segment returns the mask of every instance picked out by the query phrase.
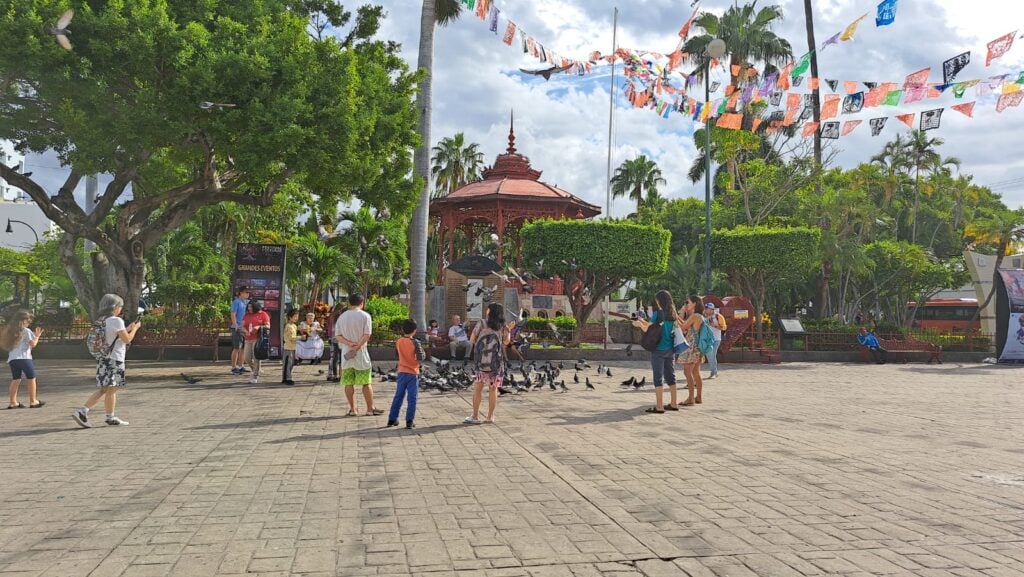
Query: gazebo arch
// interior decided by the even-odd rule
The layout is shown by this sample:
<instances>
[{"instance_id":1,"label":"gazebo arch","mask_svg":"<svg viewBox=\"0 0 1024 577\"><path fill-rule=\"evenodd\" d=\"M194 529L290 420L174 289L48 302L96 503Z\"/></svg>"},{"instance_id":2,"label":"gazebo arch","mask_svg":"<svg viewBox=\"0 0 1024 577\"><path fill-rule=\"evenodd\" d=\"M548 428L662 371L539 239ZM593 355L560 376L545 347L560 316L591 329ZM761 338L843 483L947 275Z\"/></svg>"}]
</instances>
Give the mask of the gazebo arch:
<instances>
[{"instance_id":1,"label":"gazebo arch","mask_svg":"<svg viewBox=\"0 0 1024 577\"><path fill-rule=\"evenodd\" d=\"M450 265L460 255L456 255L454 245L456 231L461 230L471 243L485 234L495 233L498 238L497 263L502 264L504 244L509 240L515 243L517 266L522 266L522 249L519 229L527 221L543 218L565 218L580 219L591 218L601 213L600 207L588 203L568 192L540 181L542 172L532 168L528 157L517 153L513 121L510 127L507 152L498 156L493 166L483 171L481 180L465 185L446 196L431 201L430 216L438 225L438 284L442 282L443 264L446 260Z\"/></svg>"}]
</instances>

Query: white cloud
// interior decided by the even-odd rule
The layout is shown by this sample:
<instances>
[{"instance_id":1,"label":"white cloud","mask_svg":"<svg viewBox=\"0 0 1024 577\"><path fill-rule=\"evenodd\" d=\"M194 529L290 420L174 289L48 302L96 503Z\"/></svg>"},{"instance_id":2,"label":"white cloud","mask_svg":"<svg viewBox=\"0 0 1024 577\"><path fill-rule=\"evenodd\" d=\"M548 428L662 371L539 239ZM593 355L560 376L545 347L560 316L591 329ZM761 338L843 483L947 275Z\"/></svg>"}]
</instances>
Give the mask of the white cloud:
<instances>
[{"instance_id":1,"label":"white cloud","mask_svg":"<svg viewBox=\"0 0 1024 577\"><path fill-rule=\"evenodd\" d=\"M489 162L505 148L509 110L515 108L519 152L530 156L535 168L544 171L544 179L602 207L605 203L608 119L608 75L590 79L564 76L547 81L518 74L517 67L538 68L543 65L522 54L517 42L509 48L497 37L469 12L458 21L436 31L433 141L460 131L480 144ZM941 77L941 62L965 50L972 50L972 63L959 78L976 78L1024 70L1024 40L989 68L984 67L985 44L1024 21L1024 4L1013 0L974 0L970 2L901 1L894 25L877 29L873 23L876 0L814 0L815 26L818 45L863 13L868 12L853 41L830 47L820 55L821 77L849 80L901 81L907 74L931 66L933 80ZM1024 176L1024 157L1006 152L1019 149L1018 138L1024 123L1024 108L996 113L994 98L979 100L973 120L947 109L941 129L930 133L946 140L942 153L962 159L964 172L975 174L975 183L988 184ZM541 3L507 0L498 4L502 11L547 46L566 56L583 58L593 50L608 52L611 45L613 0L553 0ZM676 115L665 121L649 110L634 110L621 100L616 105L613 166L640 152L657 160L669 182L662 192L668 196L703 195L702 183L693 185L684 177L696 153L692 139L693 122ZM675 0L648 0L631 4L620 13L619 46L667 51L679 40L676 33L689 14L688 3ZM405 0L379 0L389 14L382 34L402 42L405 56L414 67L419 33L420 3ZM849 167L865 161L904 126L893 118L881 137L872 138L866 122L849 137L839 141L839 163ZM791 42L798 57L807 49L802 0L779 0L786 18L776 31ZM957 103L948 95L937 101L927 101L905 108L915 112ZM1024 205L1024 187L1003 192L1009 206ZM723 0L705 0L703 8L720 13L729 4ZM611 208L614 215L629 213L631 204L620 199ZM850 117L862 119L897 113L885 108ZM971 90L963 102L974 99Z\"/></svg>"}]
</instances>

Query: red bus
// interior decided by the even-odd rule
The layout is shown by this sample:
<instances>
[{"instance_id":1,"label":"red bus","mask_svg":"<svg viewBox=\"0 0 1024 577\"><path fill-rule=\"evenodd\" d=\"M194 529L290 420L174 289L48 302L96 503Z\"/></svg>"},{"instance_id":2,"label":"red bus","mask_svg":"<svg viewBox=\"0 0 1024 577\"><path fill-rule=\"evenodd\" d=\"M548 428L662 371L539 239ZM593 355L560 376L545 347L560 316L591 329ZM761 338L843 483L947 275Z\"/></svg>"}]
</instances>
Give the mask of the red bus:
<instances>
[{"instance_id":1,"label":"red bus","mask_svg":"<svg viewBox=\"0 0 1024 577\"><path fill-rule=\"evenodd\" d=\"M964 298L939 298L927 301L922 308L914 313L917 303L907 303L913 319L912 324L913 328L930 329L953 332L955 331L962 332L979 331L981 327L980 319L975 319L978 308L978 299Z\"/></svg>"}]
</instances>

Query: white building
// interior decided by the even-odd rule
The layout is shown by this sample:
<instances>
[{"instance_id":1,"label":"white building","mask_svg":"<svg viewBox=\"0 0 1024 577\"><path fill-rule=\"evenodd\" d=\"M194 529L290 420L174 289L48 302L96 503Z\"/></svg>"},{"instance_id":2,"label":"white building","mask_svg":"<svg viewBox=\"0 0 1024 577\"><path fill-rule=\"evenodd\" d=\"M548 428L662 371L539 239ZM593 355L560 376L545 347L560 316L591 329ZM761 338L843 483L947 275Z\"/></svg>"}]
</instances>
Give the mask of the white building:
<instances>
[{"instance_id":1,"label":"white building","mask_svg":"<svg viewBox=\"0 0 1024 577\"><path fill-rule=\"evenodd\" d=\"M0 179L0 247L21 251L28 251L36 242L45 240L45 236L54 226L37 205L20 190ZM0 140L0 161L9 167L16 167L20 171L24 171L24 157L16 152L10 142Z\"/></svg>"}]
</instances>

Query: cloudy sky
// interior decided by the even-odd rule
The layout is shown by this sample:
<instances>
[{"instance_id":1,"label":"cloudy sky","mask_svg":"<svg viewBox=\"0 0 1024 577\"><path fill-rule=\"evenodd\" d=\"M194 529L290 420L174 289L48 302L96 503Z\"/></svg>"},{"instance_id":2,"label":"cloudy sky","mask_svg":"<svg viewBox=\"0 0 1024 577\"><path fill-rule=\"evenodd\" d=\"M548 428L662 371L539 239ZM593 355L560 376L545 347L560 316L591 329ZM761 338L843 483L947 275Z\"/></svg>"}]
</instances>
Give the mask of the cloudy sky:
<instances>
[{"instance_id":1,"label":"cloudy sky","mask_svg":"<svg viewBox=\"0 0 1024 577\"><path fill-rule=\"evenodd\" d=\"M433 141L460 131L482 148L488 165L506 146L510 111L516 110L517 146L543 174L542 179L603 207L606 194L610 68L603 67L586 77L559 75L546 82L540 77L521 74L518 69L546 66L506 45L470 12L436 33L433 127ZM972 64L959 75L960 80L1024 71L1024 40L1018 39L1013 50L986 69L984 65L986 43L1017 28L1024 34L1024 3L1019 0L900 0L895 24L880 28L874 26L875 0L813 0L818 45L865 12L869 13L852 41L829 47L818 58L823 79L902 82L906 75L931 66L931 81L941 81L941 62L966 50L972 51ZM972 88L961 102L949 95L899 109L883 108L845 117L866 120L853 134L838 141L841 151L835 162L848 167L865 161L906 126L891 118L881 137L872 138L866 122L871 117L924 110L978 99L973 120L947 109L941 129L929 133L947 140L941 153L962 159L964 172L974 175L976 183L994 186L1010 207L1024 206L1024 157L1020 141L1024 126L1024 106L996 114L994 97L979 98ZM703 196L703 183L692 184L684 177L695 155L692 121L677 114L665 120L649 110L634 109L622 97L619 66L612 155L613 167L641 153L657 161L668 183L660 191L665 197ZM504 17L509 17L544 45L567 57L585 59L593 50L611 51L614 0L497 0ZM690 13L688 0L636 0L620 4L618 46L668 52L677 44L677 32ZM419 32L420 2L412 0L377 0L389 13L380 35L401 42L407 60L415 67ZM790 41L798 57L807 51L801 0L778 0L786 17L775 31ZM49 190L57 190L65 174L52 156L30 156L26 164ZM725 0L704 0L703 9L721 13L730 3ZM628 213L632 204L622 198L612 204L613 217Z\"/></svg>"},{"instance_id":2,"label":"cloudy sky","mask_svg":"<svg viewBox=\"0 0 1024 577\"><path fill-rule=\"evenodd\" d=\"M516 44L509 48L470 12L436 34L433 127L433 141L460 131L483 148L488 165L505 148L510 110L515 109L518 148L543 173L543 179L600 206L605 206L610 72L607 67L586 78L561 74L548 81L519 73L519 67L538 68L545 66L521 52ZM1012 52L985 68L985 43L1017 28L1024 34L1024 3L1019 0L900 0L895 24L877 29L874 22L876 0L813 0L816 35L819 44L868 11L853 41L830 47L819 55L820 76L845 80L902 82L907 74L931 66L931 81L942 81L941 62L964 51L972 50L972 64L959 75L960 80L1024 71L1024 40L1018 40ZM852 167L874 155L888 139L909 128L892 118L880 137L871 138L867 118L930 109L978 99L974 120L947 109L941 128L930 133L947 141L941 153L962 159L963 171L974 175L978 184L1001 184L1017 178L1020 182L996 188L1012 207L1024 205L1024 159L1019 138L1024 128L1024 106L996 114L994 97L979 98L971 88L961 102L949 95L900 109L882 108L847 117L866 121L853 134L839 141L838 164ZM665 120L649 110L633 109L618 91L614 114L613 166L640 153L656 160L668 180L661 193L668 197L703 196L703 183L692 184L684 177L695 155L692 121L677 114ZM498 31L504 32L504 16L510 18L544 45L565 56L583 59L593 50L611 51L614 0L497 0L503 18ZM690 14L689 2L678 0L637 0L619 3L619 46L669 52L676 44L678 30ZM377 0L389 13L381 34L401 42L408 62L415 67L419 33L420 3L412 0ZM807 51L802 1L778 0L786 17L775 31L791 42L798 57ZM703 0L703 9L719 13L730 5L726 0ZM630 213L630 203L620 198L611 205L614 217Z\"/></svg>"}]
</instances>

